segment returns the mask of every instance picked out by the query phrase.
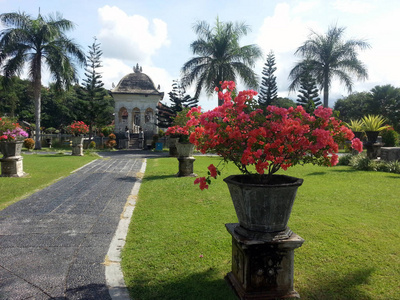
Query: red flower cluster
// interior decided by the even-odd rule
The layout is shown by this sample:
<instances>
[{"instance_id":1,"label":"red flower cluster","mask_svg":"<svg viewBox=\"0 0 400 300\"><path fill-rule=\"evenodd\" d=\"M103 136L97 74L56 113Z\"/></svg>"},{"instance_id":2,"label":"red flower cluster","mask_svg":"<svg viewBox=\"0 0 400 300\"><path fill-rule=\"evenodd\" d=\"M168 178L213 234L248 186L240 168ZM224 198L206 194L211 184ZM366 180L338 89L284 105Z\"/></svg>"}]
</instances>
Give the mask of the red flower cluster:
<instances>
[{"instance_id":1,"label":"red flower cluster","mask_svg":"<svg viewBox=\"0 0 400 300\"><path fill-rule=\"evenodd\" d=\"M312 163L320 165L332 166L338 163L338 143L353 139L353 132L332 116L332 110L328 108L318 107L312 116L301 107L285 109L273 106L268 106L265 111L256 107L256 102L252 99L257 93L251 90L239 92L236 98L232 100L231 92L235 87L234 82L223 82L222 87L225 91L219 91L219 98L225 100L223 105L202 114L192 114L189 110L190 124L195 125L195 129L190 136L190 142L196 145L197 149L203 153L213 151L223 158L225 162L232 161L243 174L252 174L248 166L254 166L257 173L271 176L281 168L285 170L290 167L300 163ZM199 183L201 189L207 188L210 181L210 176L215 178L218 170L211 164L209 170L209 176L196 179L195 183ZM358 139L354 139L351 144L357 151L362 151L362 142Z\"/></svg>"},{"instance_id":2,"label":"red flower cluster","mask_svg":"<svg viewBox=\"0 0 400 300\"><path fill-rule=\"evenodd\" d=\"M82 121L74 121L71 125L67 126L67 132L68 132L76 136L78 136L82 134L87 134L89 131L89 127Z\"/></svg>"}]
</instances>

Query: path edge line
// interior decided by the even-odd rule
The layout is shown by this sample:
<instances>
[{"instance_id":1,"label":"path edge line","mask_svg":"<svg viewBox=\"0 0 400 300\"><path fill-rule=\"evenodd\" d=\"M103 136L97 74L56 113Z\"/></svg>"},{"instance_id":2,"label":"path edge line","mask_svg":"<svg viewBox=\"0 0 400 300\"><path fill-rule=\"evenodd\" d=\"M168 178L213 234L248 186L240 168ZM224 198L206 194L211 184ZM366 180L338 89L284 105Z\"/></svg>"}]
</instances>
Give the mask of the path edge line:
<instances>
[{"instance_id":1,"label":"path edge line","mask_svg":"<svg viewBox=\"0 0 400 300\"><path fill-rule=\"evenodd\" d=\"M105 272L106 282L110 295L113 300L130 300L129 293L125 283L120 263L121 263L121 252L125 244L129 226L133 212L135 208L136 202L143 176L146 170L147 160L143 159L142 165L139 173L141 176L137 175L135 183L128 198L123 211L116 231L111 242L105 261Z\"/></svg>"}]
</instances>

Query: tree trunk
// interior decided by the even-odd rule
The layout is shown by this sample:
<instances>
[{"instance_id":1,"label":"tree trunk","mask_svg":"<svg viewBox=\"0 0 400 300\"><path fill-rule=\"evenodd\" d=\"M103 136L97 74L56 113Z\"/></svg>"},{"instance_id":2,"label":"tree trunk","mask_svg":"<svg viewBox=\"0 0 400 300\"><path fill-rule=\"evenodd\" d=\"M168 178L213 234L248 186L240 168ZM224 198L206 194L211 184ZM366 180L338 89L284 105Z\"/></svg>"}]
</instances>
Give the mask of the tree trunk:
<instances>
[{"instance_id":1,"label":"tree trunk","mask_svg":"<svg viewBox=\"0 0 400 300\"><path fill-rule=\"evenodd\" d=\"M41 124L41 56L38 56L34 58L36 61L35 63L36 69L33 75L33 91L35 107L35 120L36 124L35 133L35 150L39 150L42 148L41 145L40 122Z\"/></svg>"},{"instance_id":2,"label":"tree trunk","mask_svg":"<svg viewBox=\"0 0 400 300\"><path fill-rule=\"evenodd\" d=\"M323 106L326 108L328 108L329 104L329 89L328 78L326 78L324 79L323 90Z\"/></svg>"}]
</instances>

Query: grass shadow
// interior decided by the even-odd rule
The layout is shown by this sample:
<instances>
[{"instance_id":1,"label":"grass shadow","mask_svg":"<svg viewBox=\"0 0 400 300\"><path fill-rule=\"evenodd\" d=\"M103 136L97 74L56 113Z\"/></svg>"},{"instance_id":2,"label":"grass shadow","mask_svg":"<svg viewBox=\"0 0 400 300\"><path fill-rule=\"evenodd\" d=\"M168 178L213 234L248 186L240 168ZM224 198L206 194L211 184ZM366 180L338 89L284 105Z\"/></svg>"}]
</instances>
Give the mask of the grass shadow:
<instances>
[{"instance_id":1,"label":"grass shadow","mask_svg":"<svg viewBox=\"0 0 400 300\"><path fill-rule=\"evenodd\" d=\"M232 289L228 285L224 278L214 280L220 274L211 268L203 272L193 273L185 277L178 277L172 282L158 282L155 284L148 284L151 280L144 277L138 276L142 280L135 280L131 286L128 282L127 286L132 299L139 299L143 300L150 299L177 300L175 299L196 300L218 300L222 299L227 300L235 300L237 299Z\"/></svg>"},{"instance_id":2,"label":"grass shadow","mask_svg":"<svg viewBox=\"0 0 400 300\"><path fill-rule=\"evenodd\" d=\"M169 175L165 175L149 176L145 176L143 179L143 181L148 181L159 180L171 178L177 178L176 174L167 174Z\"/></svg>"},{"instance_id":3,"label":"grass shadow","mask_svg":"<svg viewBox=\"0 0 400 300\"><path fill-rule=\"evenodd\" d=\"M325 172L312 172L314 173L310 173L305 176L315 176L324 175L327 173Z\"/></svg>"},{"instance_id":4,"label":"grass shadow","mask_svg":"<svg viewBox=\"0 0 400 300\"><path fill-rule=\"evenodd\" d=\"M369 278L374 271L374 268L366 268L362 269L359 269L349 274L345 274L341 277L336 279L337 280L327 282L322 280L325 278L324 274L320 274L319 278L321 278L320 285L315 285L311 288L307 288L299 291L301 296L308 299L312 299L337 300L354 300L356 299L371 300L375 299L366 294L360 287L364 284L368 283ZM330 275L325 277L330 279Z\"/></svg>"}]
</instances>

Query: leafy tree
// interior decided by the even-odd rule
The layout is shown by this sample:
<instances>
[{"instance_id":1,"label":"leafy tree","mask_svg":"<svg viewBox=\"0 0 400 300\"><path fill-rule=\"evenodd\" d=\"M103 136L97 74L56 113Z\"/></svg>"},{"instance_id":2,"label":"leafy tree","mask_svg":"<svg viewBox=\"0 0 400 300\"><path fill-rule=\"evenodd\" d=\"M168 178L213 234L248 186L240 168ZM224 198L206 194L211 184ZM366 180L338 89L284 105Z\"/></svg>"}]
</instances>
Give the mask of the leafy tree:
<instances>
[{"instance_id":1,"label":"leafy tree","mask_svg":"<svg viewBox=\"0 0 400 300\"><path fill-rule=\"evenodd\" d=\"M89 140L91 140L93 126L102 126L110 123L114 109L111 103L111 97L103 87L105 85L101 80L102 76L97 70L102 67L101 60L102 52L96 38L94 38L94 42L89 47L89 51L86 57L88 62L85 69L85 77L81 87L78 91L79 100L77 102L76 108L78 112L79 119L85 122L89 127Z\"/></svg>"},{"instance_id":2,"label":"leafy tree","mask_svg":"<svg viewBox=\"0 0 400 300\"><path fill-rule=\"evenodd\" d=\"M34 121L33 115L34 111L32 97L33 93L31 85L28 80L23 80L15 76L10 79L12 83L12 88L3 84L4 77L0 75L0 116L6 115L12 117L18 117L18 119L23 120L30 122ZM25 113L21 114L23 110Z\"/></svg>"},{"instance_id":3,"label":"leafy tree","mask_svg":"<svg viewBox=\"0 0 400 300\"><path fill-rule=\"evenodd\" d=\"M193 107L197 107L198 102L198 98L193 98L189 95L186 95L186 91L185 89L178 80L174 80L172 85L173 91L169 92L170 101L173 103L169 106L162 103L159 105L157 114L158 120L158 125L163 128L166 128L172 126L173 119L176 117L177 113L181 111L187 107L191 108Z\"/></svg>"},{"instance_id":4,"label":"leafy tree","mask_svg":"<svg viewBox=\"0 0 400 300\"><path fill-rule=\"evenodd\" d=\"M195 56L186 62L182 68L183 79L182 82L184 87L189 86L196 81L196 89L195 98L199 97L201 90L203 90L210 95L215 91L215 87L220 87L220 82L225 81L236 81L240 78L248 88L258 89L258 83L257 77L252 68L255 64L256 59L261 58L262 52L258 46L254 45L240 46L239 41L241 37L246 35L250 31L249 26L244 23L220 22L217 17L215 26L211 28L204 20L195 24L194 29L199 38L190 44L190 48ZM219 100L217 105L222 105L223 101Z\"/></svg>"},{"instance_id":5,"label":"leafy tree","mask_svg":"<svg viewBox=\"0 0 400 300\"><path fill-rule=\"evenodd\" d=\"M343 36L345 29L335 26L328 29L325 35L319 34L312 31L308 39L296 50L295 54L302 56L305 60L298 62L290 72L289 77L292 82L288 89L294 90L299 86L301 77L308 64L311 66L310 72L320 86L320 89L323 90L323 99L324 107L328 107L329 94L329 90L332 80L336 77L345 85L350 93L353 85L351 75L355 75L359 79L364 79L368 78L366 66L357 58L357 50L361 50L371 47L368 43L362 40L352 39L344 41Z\"/></svg>"},{"instance_id":6,"label":"leafy tree","mask_svg":"<svg viewBox=\"0 0 400 300\"><path fill-rule=\"evenodd\" d=\"M350 122L350 120L356 120L360 119L365 115L370 114L374 114L368 108L368 103L370 96L369 92L357 92L359 93L354 93L344 98L336 100L334 107L334 110L339 111L339 115L340 119L346 122Z\"/></svg>"},{"instance_id":7,"label":"leafy tree","mask_svg":"<svg viewBox=\"0 0 400 300\"><path fill-rule=\"evenodd\" d=\"M317 88L315 79L312 76L306 69L300 79L300 85L298 97L297 104L303 106L306 111L310 113L314 111L316 107L323 103L320 101L318 88Z\"/></svg>"},{"instance_id":8,"label":"leafy tree","mask_svg":"<svg viewBox=\"0 0 400 300\"><path fill-rule=\"evenodd\" d=\"M263 69L262 75L264 75L262 78L258 100L258 103L263 106L267 106L271 104L277 97L277 88L276 77L273 73L276 71L275 62L275 56L272 50L267 56L267 60Z\"/></svg>"},{"instance_id":9,"label":"leafy tree","mask_svg":"<svg viewBox=\"0 0 400 300\"><path fill-rule=\"evenodd\" d=\"M15 74L19 74L23 69L25 62L28 66L28 73L33 86L33 97L35 105L35 117L36 125L35 148L41 150L40 137L41 107L41 91L42 85L41 81L42 69L42 64L46 64L55 80L56 85L60 88L69 86L72 82L76 81L76 71L74 61L84 64L85 57L79 46L65 36L65 31L71 30L74 26L72 22L63 18L59 13L44 18L40 13L36 19L24 13L4 13L0 15L0 22L6 28L0 32L0 47L1 51L0 60L0 64L3 72L6 79L11 79ZM10 80L5 80L6 85L10 83Z\"/></svg>"},{"instance_id":10,"label":"leafy tree","mask_svg":"<svg viewBox=\"0 0 400 300\"><path fill-rule=\"evenodd\" d=\"M297 106L295 102L292 100L288 98L284 97L276 97L271 103L271 105L284 108L295 107Z\"/></svg>"},{"instance_id":11,"label":"leafy tree","mask_svg":"<svg viewBox=\"0 0 400 300\"><path fill-rule=\"evenodd\" d=\"M394 126L396 130L400 129L400 88L396 88L389 84L387 85L379 86L375 86L370 92L370 96L367 100L367 104L368 110L375 114L379 114L383 116L388 120L390 124Z\"/></svg>"}]
</instances>

